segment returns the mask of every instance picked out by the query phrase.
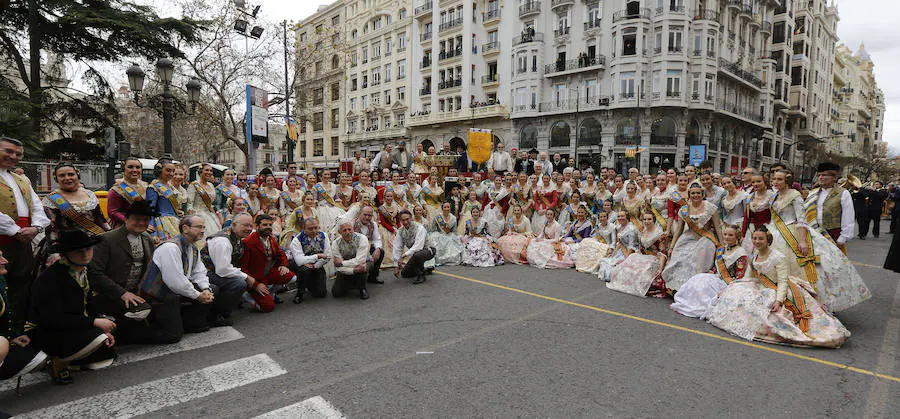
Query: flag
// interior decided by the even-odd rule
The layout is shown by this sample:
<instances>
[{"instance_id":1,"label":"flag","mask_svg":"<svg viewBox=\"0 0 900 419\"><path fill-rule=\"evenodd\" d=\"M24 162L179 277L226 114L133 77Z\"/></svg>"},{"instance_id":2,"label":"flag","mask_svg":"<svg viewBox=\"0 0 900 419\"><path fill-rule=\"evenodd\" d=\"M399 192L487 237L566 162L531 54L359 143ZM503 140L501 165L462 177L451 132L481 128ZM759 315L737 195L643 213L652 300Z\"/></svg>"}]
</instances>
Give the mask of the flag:
<instances>
[{"instance_id":1,"label":"flag","mask_svg":"<svg viewBox=\"0 0 900 419\"><path fill-rule=\"evenodd\" d=\"M287 134L288 139L296 142L298 138L298 128L296 123L290 118L286 116L284 119L286 124Z\"/></svg>"}]
</instances>

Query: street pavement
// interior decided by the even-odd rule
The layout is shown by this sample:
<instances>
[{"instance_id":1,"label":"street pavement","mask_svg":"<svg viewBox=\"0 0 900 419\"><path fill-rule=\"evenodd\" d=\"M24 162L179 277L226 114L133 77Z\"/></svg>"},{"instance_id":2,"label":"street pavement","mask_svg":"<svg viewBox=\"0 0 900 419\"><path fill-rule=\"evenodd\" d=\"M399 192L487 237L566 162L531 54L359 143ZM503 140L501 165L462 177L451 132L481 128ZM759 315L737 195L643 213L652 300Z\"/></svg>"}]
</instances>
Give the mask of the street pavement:
<instances>
[{"instance_id":1,"label":"street pavement","mask_svg":"<svg viewBox=\"0 0 900 419\"><path fill-rule=\"evenodd\" d=\"M900 274L881 269L892 236L884 233L880 239L853 240L848 251L873 293L872 300L837 315L853 335L841 349L805 349L742 341L698 320L678 316L667 307L671 300L643 299L611 291L594 277L573 271L549 271L520 266L490 268L442 267L421 286L395 279L387 270L380 275L388 284L369 286L371 300L329 299L281 304L272 314L238 313L235 326L187 336L179 345L123 348L115 366L97 372L75 372L73 386L55 386L42 371L24 378L19 396L12 391L13 382L0 383L0 410L27 417L238 417L541 417L893 417L900 411L900 286Z\"/></svg>"}]
</instances>

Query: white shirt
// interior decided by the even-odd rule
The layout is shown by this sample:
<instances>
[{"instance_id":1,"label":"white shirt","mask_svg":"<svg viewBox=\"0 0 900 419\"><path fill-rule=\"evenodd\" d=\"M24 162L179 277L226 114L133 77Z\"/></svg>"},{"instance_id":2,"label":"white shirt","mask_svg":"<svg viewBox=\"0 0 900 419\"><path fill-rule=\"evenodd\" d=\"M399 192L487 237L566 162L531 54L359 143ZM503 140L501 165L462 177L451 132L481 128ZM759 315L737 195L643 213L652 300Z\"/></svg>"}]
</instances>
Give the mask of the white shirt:
<instances>
[{"instance_id":1,"label":"white shirt","mask_svg":"<svg viewBox=\"0 0 900 419\"><path fill-rule=\"evenodd\" d=\"M231 257L233 251L233 247L230 241L227 237L215 237L207 240L209 254L215 268L215 274L223 278L237 278L243 280L247 279L247 274L243 272L239 268L232 265Z\"/></svg>"},{"instance_id":2,"label":"white shirt","mask_svg":"<svg viewBox=\"0 0 900 419\"><path fill-rule=\"evenodd\" d=\"M12 174L8 170L0 169L0 179L13 190L17 211L18 217L29 217L29 212L27 206L27 202L22 192L19 188ZM31 226L47 227L50 223L41 204L41 200L34 191L32 186L31 191L32 208L31 211ZM5 214L0 213L0 235L13 236L21 229L12 218Z\"/></svg>"},{"instance_id":3,"label":"white shirt","mask_svg":"<svg viewBox=\"0 0 900 419\"><path fill-rule=\"evenodd\" d=\"M359 236L359 242L355 256L351 259L344 260L339 249L339 242L343 240L342 236L338 235L334 240L333 244L331 247L331 254L332 258L337 258L341 260L342 266L334 268L336 271L341 273L350 275L354 274L354 270L357 266L361 265L365 266L369 253L369 243L367 237L359 233L354 232L353 234Z\"/></svg>"},{"instance_id":4,"label":"white shirt","mask_svg":"<svg viewBox=\"0 0 900 419\"><path fill-rule=\"evenodd\" d=\"M842 209L841 222L841 233L837 240L837 244L844 244L851 240L854 234L855 226L854 228L855 213L851 195L849 191L843 190L840 200ZM817 221L820 227L822 225L823 209L824 203L828 196L832 188L821 188L818 194L817 211Z\"/></svg>"},{"instance_id":5,"label":"white shirt","mask_svg":"<svg viewBox=\"0 0 900 419\"><path fill-rule=\"evenodd\" d=\"M494 171L514 171L514 165L511 158L509 153L505 151L493 152L488 163L488 167L493 168Z\"/></svg>"},{"instance_id":6,"label":"white shirt","mask_svg":"<svg viewBox=\"0 0 900 419\"><path fill-rule=\"evenodd\" d=\"M375 171L379 166L379 164L382 158L383 158L388 154L384 151L380 151L372 160L370 163L370 171ZM386 158L390 158L389 156Z\"/></svg>"},{"instance_id":7,"label":"white shirt","mask_svg":"<svg viewBox=\"0 0 900 419\"><path fill-rule=\"evenodd\" d=\"M543 174L552 175L553 171L553 164L551 161L547 160L539 160L535 163L537 164L541 164L542 168L542 172Z\"/></svg>"},{"instance_id":8,"label":"white shirt","mask_svg":"<svg viewBox=\"0 0 900 419\"><path fill-rule=\"evenodd\" d=\"M209 284L206 267L200 261L199 251L196 258L189 261L188 271L190 275L186 276L182 267L182 259L181 248L177 243L167 242L159 246L154 253L152 260L160 269L163 281L171 291L181 296L196 300L201 293L192 285L195 284L202 290L209 289Z\"/></svg>"},{"instance_id":9,"label":"white shirt","mask_svg":"<svg viewBox=\"0 0 900 419\"><path fill-rule=\"evenodd\" d=\"M376 224L375 224L373 220L373 226L375 226L374 230L373 230L371 246L377 249L383 249L382 239ZM367 230L368 228L366 225L361 223L362 228ZM366 231L365 231L359 233L365 235L369 232Z\"/></svg>"},{"instance_id":10,"label":"white shirt","mask_svg":"<svg viewBox=\"0 0 900 419\"><path fill-rule=\"evenodd\" d=\"M398 231L393 242L393 249L392 256L396 264L404 257L410 256L416 252L424 248L426 240L426 229L420 224L416 223L410 226L416 228L417 228L413 245L409 247L407 251L403 252L404 245L402 240Z\"/></svg>"},{"instance_id":11,"label":"white shirt","mask_svg":"<svg viewBox=\"0 0 900 419\"><path fill-rule=\"evenodd\" d=\"M299 266L310 264L314 264L314 269L318 269L324 266L328 262L328 258L324 259L319 259L316 254L310 255L306 255L299 239L299 234L294 236L289 246L292 257L295 263ZM331 251L329 244L327 237L323 241L323 246L322 253L330 257Z\"/></svg>"}]
</instances>

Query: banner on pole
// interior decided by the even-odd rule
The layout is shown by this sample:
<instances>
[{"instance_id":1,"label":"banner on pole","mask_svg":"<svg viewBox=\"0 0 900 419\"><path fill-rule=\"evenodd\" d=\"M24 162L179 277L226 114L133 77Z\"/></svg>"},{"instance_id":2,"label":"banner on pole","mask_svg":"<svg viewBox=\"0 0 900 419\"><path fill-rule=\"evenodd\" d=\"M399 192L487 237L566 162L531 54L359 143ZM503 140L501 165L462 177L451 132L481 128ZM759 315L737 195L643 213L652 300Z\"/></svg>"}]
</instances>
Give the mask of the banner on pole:
<instances>
[{"instance_id":1,"label":"banner on pole","mask_svg":"<svg viewBox=\"0 0 900 419\"><path fill-rule=\"evenodd\" d=\"M467 153L470 160L477 164L485 163L490 158L492 149L492 140L493 136L491 130L487 129L473 129L475 128L469 130L468 139L468 144Z\"/></svg>"},{"instance_id":2,"label":"banner on pole","mask_svg":"<svg viewBox=\"0 0 900 419\"><path fill-rule=\"evenodd\" d=\"M707 159L706 154L706 145L691 145L689 148L689 165L697 166L701 163Z\"/></svg>"}]
</instances>

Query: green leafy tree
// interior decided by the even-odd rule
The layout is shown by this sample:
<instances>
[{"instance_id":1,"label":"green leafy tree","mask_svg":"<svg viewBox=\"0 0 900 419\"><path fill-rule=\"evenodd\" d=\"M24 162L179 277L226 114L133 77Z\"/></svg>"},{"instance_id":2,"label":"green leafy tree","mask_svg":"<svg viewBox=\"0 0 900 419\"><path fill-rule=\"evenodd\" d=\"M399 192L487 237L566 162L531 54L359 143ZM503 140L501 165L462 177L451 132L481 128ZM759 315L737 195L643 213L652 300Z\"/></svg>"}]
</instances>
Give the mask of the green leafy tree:
<instances>
[{"instance_id":1,"label":"green leafy tree","mask_svg":"<svg viewBox=\"0 0 900 419\"><path fill-rule=\"evenodd\" d=\"M10 98L2 97L26 105L29 129L22 139L34 143L39 142L46 131L55 129L64 135L64 127L74 122L95 128L88 137L100 136L103 128L116 125L117 111L113 101L113 92L97 65L104 62L117 62L127 58L152 60L162 56L183 58L182 45L196 44L204 23L190 18L160 18L152 7L125 0L19 0L2 5L0 13L0 65L11 70L0 72L1 83L9 89ZM48 74L46 67L42 68L41 60L50 56L73 60L85 68L82 76L90 92L75 92L63 84L51 83L58 74ZM0 131L21 129L15 115L8 115L0 108Z\"/></svg>"}]
</instances>

